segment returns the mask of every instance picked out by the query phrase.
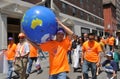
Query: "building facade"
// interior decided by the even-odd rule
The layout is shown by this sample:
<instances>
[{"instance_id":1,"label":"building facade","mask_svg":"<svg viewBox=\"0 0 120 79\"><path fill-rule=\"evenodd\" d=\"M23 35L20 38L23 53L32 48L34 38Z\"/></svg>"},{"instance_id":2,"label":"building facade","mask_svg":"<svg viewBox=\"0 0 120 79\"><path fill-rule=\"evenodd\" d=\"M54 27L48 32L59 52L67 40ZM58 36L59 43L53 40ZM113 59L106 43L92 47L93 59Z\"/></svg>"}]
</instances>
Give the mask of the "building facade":
<instances>
[{"instance_id":1,"label":"building facade","mask_svg":"<svg viewBox=\"0 0 120 79\"><path fill-rule=\"evenodd\" d=\"M66 18L70 18L73 22L74 24L73 29L76 34L80 36L84 33L88 33L93 32L98 35L103 35L103 28L104 30L103 24L104 20L103 17L103 13L102 0L97 0L99 1L93 0L54 0L55 5L59 8L60 12L60 16Z\"/></svg>"},{"instance_id":2,"label":"building facade","mask_svg":"<svg viewBox=\"0 0 120 79\"><path fill-rule=\"evenodd\" d=\"M0 0L0 62L1 64L0 69L0 73L3 72L1 73L6 73L7 71L7 64L4 54L2 54L2 50L5 49L7 49L7 45L8 43L7 40L8 42L7 38L11 36L14 37L16 44L19 40L18 39L18 35L21 30L20 25L21 19L25 11L29 8L33 6L34 5L20 0Z\"/></svg>"},{"instance_id":3,"label":"building facade","mask_svg":"<svg viewBox=\"0 0 120 79\"><path fill-rule=\"evenodd\" d=\"M116 15L117 25L117 29L120 30L120 0L116 0Z\"/></svg>"},{"instance_id":4,"label":"building facade","mask_svg":"<svg viewBox=\"0 0 120 79\"><path fill-rule=\"evenodd\" d=\"M107 35L108 34L114 34L114 36L117 29L117 25L116 14L116 6L115 2L116 4L115 0L103 0L103 7L104 21L104 29Z\"/></svg>"},{"instance_id":5,"label":"building facade","mask_svg":"<svg viewBox=\"0 0 120 79\"><path fill-rule=\"evenodd\" d=\"M37 5L41 5L46 6L50 8L55 12L56 16L60 18L64 24L68 25L68 27L72 29L78 36L80 36L85 33L88 33L93 32L97 35L101 35L102 37L104 29L103 24L104 26L103 21L104 23L103 15L102 0L67 0L1 0L0 3L0 37L1 35L0 42L0 53L2 49L6 49L7 47L7 38L10 36L14 37L16 44L18 41L18 35L21 30L20 23L22 18L25 11L31 7ZM6 66L6 62L1 60L0 59L0 63L4 64L0 67L0 72L6 72L6 69L8 68L3 68Z\"/></svg>"}]
</instances>

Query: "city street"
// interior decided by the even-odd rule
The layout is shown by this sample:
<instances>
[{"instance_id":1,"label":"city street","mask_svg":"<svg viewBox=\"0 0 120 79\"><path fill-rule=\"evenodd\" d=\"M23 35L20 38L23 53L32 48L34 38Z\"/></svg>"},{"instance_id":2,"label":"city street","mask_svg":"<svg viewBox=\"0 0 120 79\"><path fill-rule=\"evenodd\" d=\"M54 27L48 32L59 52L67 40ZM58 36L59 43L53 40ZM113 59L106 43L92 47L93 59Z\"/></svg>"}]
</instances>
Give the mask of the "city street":
<instances>
[{"instance_id":1,"label":"city street","mask_svg":"<svg viewBox=\"0 0 120 79\"><path fill-rule=\"evenodd\" d=\"M12 79L17 76L23 79L23 77L29 77L26 79L49 79L49 67L50 69L50 74L54 74L58 73L65 71L69 68L67 59L68 59L71 58L70 62L73 62L70 65L70 72L67 73L67 79L82 79L82 68L85 70L83 70L85 73L87 69L89 70L88 74L90 79L92 78L91 70L95 72L96 66L104 66L104 71L101 67L101 71L97 78L98 79L108 79L109 75L105 72L112 73L112 77L116 77L116 72L118 68L119 70L117 73L117 79L120 79L120 0L0 0L0 79L7 79L11 77L11 72L14 71L12 74ZM74 68L78 68L78 66L83 65L75 72ZM40 69L40 64L41 66L42 72L35 69ZM104 63L103 62L107 58L109 60ZM40 61L36 59L39 55ZM50 57L50 67L49 64L49 55ZM19 72L15 74L15 71L21 71ZM89 65L93 69L88 68ZM32 63L34 59L36 62ZM100 53L102 56L98 56ZM79 62L83 63L85 64L80 64ZM31 70L31 64L33 65ZM68 58L67 55L70 54ZM26 61L29 59L29 62ZM101 50L102 54L100 52Z\"/></svg>"},{"instance_id":2,"label":"city street","mask_svg":"<svg viewBox=\"0 0 120 79\"><path fill-rule=\"evenodd\" d=\"M43 71L41 74L34 73L30 75L28 79L48 79L49 75L48 76L49 68L48 59L43 59L41 62L41 64ZM73 72L73 69L71 65L71 70L67 75L68 78L66 79L81 79L81 69L77 69L79 70L77 72ZM106 74L107 73L103 72L98 76L98 79L106 79ZM0 79L5 79L6 78L6 74L4 74L0 73ZM119 79L120 77L119 73L120 75L120 72L118 72L117 75L117 79ZM89 73L89 75L90 79L91 79L91 73ZM34 68L35 64L34 66L33 64L33 70Z\"/></svg>"}]
</instances>

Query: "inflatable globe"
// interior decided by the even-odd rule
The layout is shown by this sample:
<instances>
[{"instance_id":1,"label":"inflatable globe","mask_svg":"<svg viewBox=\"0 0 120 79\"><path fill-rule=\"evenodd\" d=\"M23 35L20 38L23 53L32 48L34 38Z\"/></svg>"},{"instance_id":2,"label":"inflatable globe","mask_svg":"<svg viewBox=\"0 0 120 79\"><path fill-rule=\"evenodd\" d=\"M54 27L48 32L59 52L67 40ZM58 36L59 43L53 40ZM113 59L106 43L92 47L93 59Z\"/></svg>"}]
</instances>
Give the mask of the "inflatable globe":
<instances>
[{"instance_id":1,"label":"inflatable globe","mask_svg":"<svg viewBox=\"0 0 120 79\"><path fill-rule=\"evenodd\" d=\"M39 43L43 43L49 40L53 39L53 38L56 33L58 26L57 22L56 21L56 17L52 10L50 10L50 9L43 6L35 6L31 8L26 11L22 19L21 24L23 32L24 32L28 39L32 41L32 42Z\"/></svg>"}]
</instances>

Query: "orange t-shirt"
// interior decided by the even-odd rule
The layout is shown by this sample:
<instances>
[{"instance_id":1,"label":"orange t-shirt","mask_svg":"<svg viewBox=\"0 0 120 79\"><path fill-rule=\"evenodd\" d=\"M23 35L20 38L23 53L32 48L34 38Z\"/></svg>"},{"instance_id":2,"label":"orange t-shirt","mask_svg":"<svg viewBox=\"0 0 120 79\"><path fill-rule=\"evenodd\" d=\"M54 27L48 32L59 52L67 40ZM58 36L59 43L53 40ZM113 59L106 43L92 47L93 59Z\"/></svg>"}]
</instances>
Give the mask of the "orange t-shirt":
<instances>
[{"instance_id":1,"label":"orange t-shirt","mask_svg":"<svg viewBox=\"0 0 120 79\"><path fill-rule=\"evenodd\" d=\"M108 44L110 45L114 45L115 38L114 37L110 37L108 40Z\"/></svg>"},{"instance_id":2,"label":"orange t-shirt","mask_svg":"<svg viewBox=\"0 0 120 79\"><path fill-rule=\"evenodd\" d=\"M16 45L14 42L13 44L9 44L8 47L8 48L5 54L6 54L6 59L9 60L14 60L15 57Z\"/></svg>"},{"instance_id":3,"label":"orange t-shirt","mask_svg":"<svg viewBox=\"0 0 120 79\"><path fill-rule=\"evenodd\" d=\"M102 50L100 44L99 43L95 41L91 43L92 42L87 41L83 44L82 49L83 50L85 54L84 55L84 59L90 62L98 62L99 58L99 54Z\"/></svg>"},{"instance_id":4,"label":"orange t-shirt","mask_svg":"<svg viewBox=\"0 0 120 79\"><path fill-rule=\"evenodd\" d=\"M37 57L38 55L38 49L34 46L30 44L30 50L29 57Z\"/></svg>"},{"instance_id":5,"label":"orange t-shirt","mask_svg":"<svg viewBox=\"0 0 120 79\"><path fill-rule=\"evenodd\" d=\"M63 72L65 72L70 71L69 64L68 65L68 60L67 53L69 49L70 44L71 46L70 42L71 42L67 36L62 42L58 42L54 40L55 41L50 41L46 43L41 44L40 46L43 51L48 51L49 52L49 56L50 68L49 73L50 75L57 74Z\"/></svg>"}]
</instances>

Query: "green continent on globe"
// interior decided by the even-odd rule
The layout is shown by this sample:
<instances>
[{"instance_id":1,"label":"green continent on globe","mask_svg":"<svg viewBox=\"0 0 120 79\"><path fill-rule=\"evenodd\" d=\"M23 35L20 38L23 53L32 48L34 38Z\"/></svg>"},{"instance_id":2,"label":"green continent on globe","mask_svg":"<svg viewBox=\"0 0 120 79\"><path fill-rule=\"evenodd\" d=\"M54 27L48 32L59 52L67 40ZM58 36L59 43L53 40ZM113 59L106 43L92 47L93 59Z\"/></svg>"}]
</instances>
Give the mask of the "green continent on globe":
<instances>
[{"instance_id":1,"label":"green continent on globe","mask_svg":"<svg viewBox=\"0 0 120 79\"><path fill-rule=\"evenodd\" d=\"M33 20L32 21L31 28L34 29L38 26L42 26L42 22L43 24L42 20L41 20L37 18Z\"/></svg>"}]
</instances>

